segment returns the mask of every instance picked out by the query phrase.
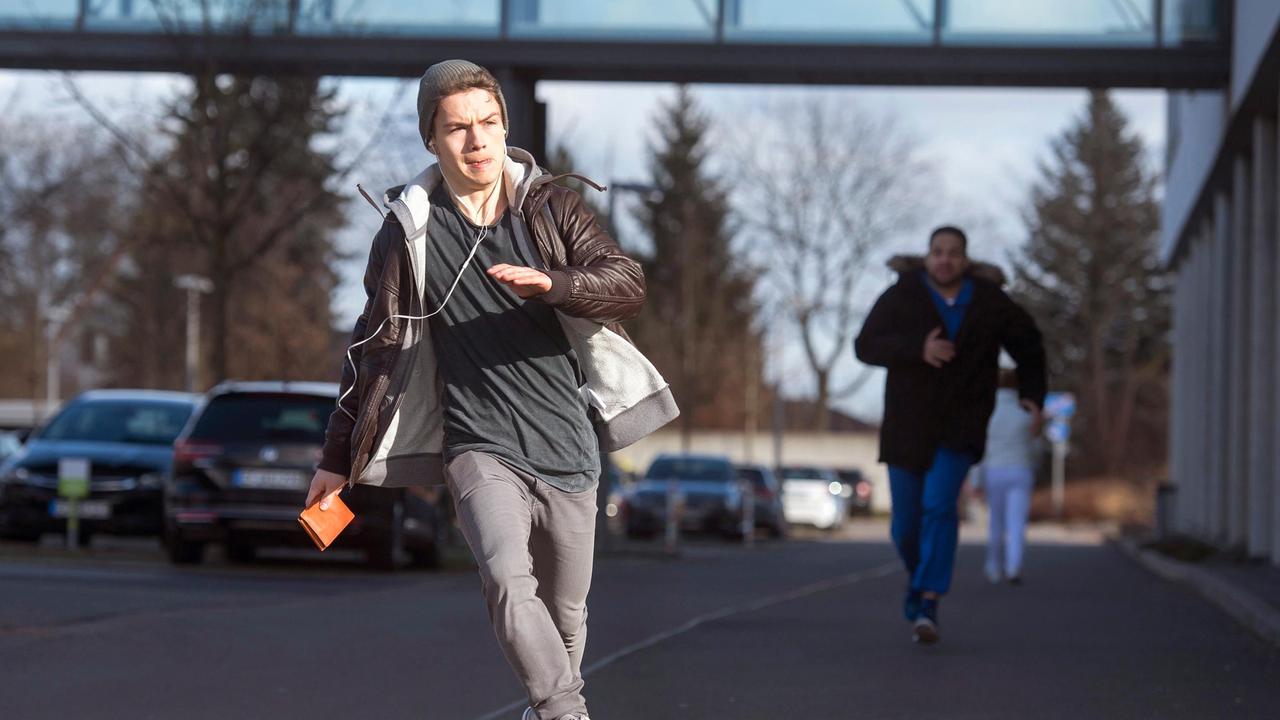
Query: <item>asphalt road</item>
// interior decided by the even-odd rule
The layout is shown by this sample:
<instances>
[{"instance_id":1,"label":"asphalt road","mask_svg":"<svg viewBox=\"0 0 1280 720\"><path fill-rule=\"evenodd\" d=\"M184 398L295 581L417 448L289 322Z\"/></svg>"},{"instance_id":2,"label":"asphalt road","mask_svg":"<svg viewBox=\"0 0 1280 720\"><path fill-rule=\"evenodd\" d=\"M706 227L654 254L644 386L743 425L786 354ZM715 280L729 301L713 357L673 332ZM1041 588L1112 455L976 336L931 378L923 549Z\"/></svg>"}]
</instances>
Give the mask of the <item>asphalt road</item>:
<instances>
[{"instance_id":1,"label":"asphalt road","mask_svg":"<svg viewBox=\"0 0 1280 720\"><path fill-rule=\"evenodd\" d=\"M933 648L913 647L897 606L903 579L879 525L856 527L842 539L762 543L751 550L712 542L691 545L678 560L640 552L607 557L597 564L587 661L587 695L595 720L670 718L1280 718L1280 651L1254 638L1200 598L1150 575L1090 534L1037 530L1024 587L990 586L980 577L980 547L964 545L955 589L942 605L942 644ZM7 718L412 718L436 720L520 717L521 691L493 641L473 571L369 573L351 559L284 555L246 566L169 567L149 545L122 551L95 551L92 557L5 545L0 548L0 716Z\"/></svg>"}]
</instances>

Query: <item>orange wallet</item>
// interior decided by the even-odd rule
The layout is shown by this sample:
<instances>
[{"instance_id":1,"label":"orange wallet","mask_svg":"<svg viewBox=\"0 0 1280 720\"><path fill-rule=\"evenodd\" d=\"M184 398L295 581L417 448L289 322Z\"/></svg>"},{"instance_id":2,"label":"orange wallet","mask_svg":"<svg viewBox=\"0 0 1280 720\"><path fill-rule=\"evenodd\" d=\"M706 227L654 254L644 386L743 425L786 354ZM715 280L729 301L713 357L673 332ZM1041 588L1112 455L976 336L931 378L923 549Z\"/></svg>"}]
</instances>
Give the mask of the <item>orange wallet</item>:
<instances>
[{"instance_id":1,"label":"orange wallet","mask_svg":"<svg viewBox=\"0 0 1280 720\"><path fill-rule=\"evenodd\" d=\"M352 512L336 493L332 498L328 510L321 510L319 501L303 510L299 516L299 521L319 550L326 550L351 521L354 517Z\"/></svg>"}]
</instances>

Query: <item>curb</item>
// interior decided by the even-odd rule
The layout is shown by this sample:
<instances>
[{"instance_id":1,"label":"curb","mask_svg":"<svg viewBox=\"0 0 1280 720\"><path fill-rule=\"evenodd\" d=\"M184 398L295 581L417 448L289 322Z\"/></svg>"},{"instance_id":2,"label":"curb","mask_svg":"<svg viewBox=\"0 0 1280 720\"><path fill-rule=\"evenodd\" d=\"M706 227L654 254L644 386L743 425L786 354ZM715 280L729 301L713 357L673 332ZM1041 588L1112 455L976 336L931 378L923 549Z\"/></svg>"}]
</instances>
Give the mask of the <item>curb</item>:
<instances>
[{"instance_id":1,"label":"curb","mask_svg":"<svg viewBox=\"0 0 1280 720\"><path fill-rule=\"evenodd\" d=\"M1110 537L1108 541L1125 555L1154 574L1166 580L1188 585L1200 595L1226 613L1239 623L1265 641L1280 647L1280 610L1265 602L1255 595L1195 565L1171 559L1154 551L1141 548L1133 538Z\"/></svg>"}]
</instances>

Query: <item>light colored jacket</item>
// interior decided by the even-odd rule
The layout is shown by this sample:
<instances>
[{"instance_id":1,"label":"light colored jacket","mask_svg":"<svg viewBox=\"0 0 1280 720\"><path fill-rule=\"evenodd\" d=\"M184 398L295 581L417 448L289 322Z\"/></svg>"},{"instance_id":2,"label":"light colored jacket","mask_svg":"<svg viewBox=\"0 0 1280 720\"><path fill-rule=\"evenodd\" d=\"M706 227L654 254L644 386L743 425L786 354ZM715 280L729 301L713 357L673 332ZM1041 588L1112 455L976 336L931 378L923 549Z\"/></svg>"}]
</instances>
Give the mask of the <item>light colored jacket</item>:
<instances>
[{"instance_id":1,"label":"light colored jacket","mask_svg":"<svg viewBox=\"0 0 1280 720\"><path fill-rule=\"evenodd\" d=\"M986 449L982 463L984 467L1032 467L1038 440L1031 435L1032 418L1028 412L1021 407L1017 389L1001 388L997 391L995 407L988 426Z\"/></svg>"}]
</instances>

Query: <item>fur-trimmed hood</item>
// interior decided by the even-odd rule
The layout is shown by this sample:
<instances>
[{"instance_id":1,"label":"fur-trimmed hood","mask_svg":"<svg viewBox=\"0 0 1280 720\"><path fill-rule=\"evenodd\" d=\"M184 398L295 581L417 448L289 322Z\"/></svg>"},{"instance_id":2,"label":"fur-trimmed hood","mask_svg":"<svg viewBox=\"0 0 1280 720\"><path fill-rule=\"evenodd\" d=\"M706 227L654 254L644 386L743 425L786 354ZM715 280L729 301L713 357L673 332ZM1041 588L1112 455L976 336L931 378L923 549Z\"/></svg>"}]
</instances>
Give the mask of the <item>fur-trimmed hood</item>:
<instances>
[{"instance_id":1,"label":"fur-trimmed hood","mask_svg":"<svg viewBox=\"0 0 1280 720\"><path fill-rule=\"evenodd\" d=\"M1000 267L990 263L975 260L971 260L967 275L993 283L1000 287L1004 286L1008 281L1004 272ZM910 255L900 254L890 258L886 264L890 269L902 275L924 270L924 257L919 255Z\"/></svg>"}]
</instances>

